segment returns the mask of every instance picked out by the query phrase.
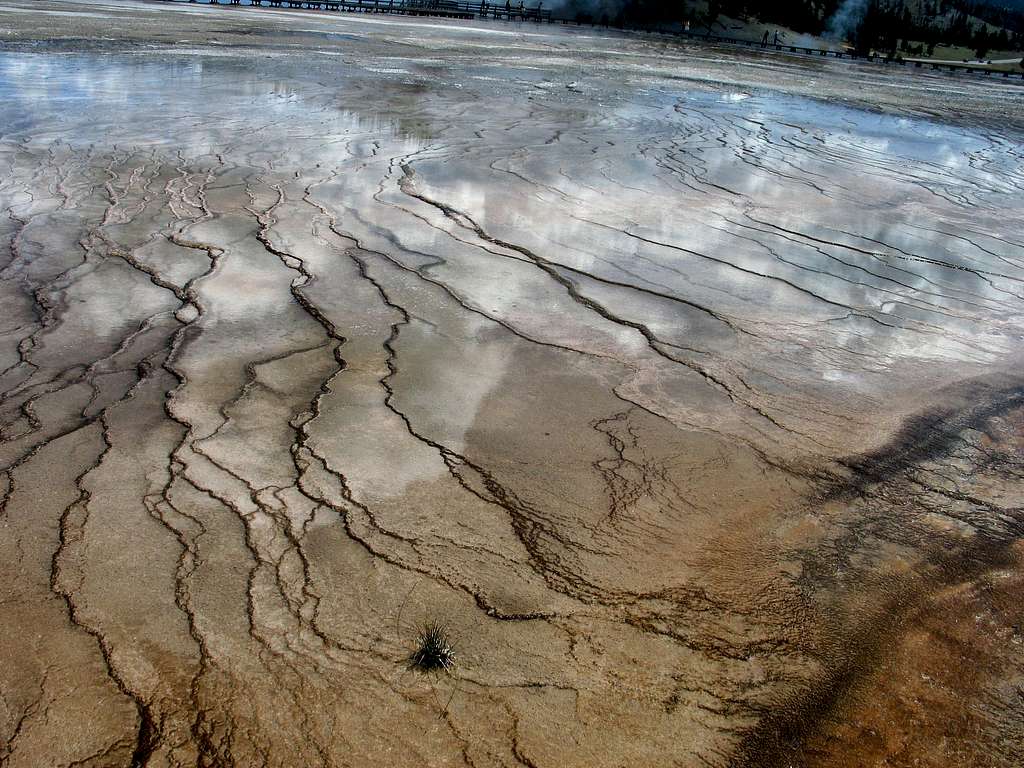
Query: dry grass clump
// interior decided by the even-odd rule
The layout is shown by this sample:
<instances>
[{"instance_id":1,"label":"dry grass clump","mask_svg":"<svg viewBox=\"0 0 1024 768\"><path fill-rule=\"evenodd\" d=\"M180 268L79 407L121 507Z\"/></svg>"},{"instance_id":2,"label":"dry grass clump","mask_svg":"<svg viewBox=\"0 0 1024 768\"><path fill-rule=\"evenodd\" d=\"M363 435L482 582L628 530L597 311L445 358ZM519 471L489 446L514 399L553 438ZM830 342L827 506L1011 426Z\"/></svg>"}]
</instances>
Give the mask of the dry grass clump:
<instances>
[{"instance_id":1,"label":"dry grass clump","mask_svg":"<svg viewBox=\"0 0 1024 768\"><path fill-rule=\"evenodd\" d=\"M435 620L424 625L417 636L417 647L409 657L408 662L409 667L422 672L439 671L451 671L455 661L455 652L445 627Z\"/></svg>"}]
</instances>

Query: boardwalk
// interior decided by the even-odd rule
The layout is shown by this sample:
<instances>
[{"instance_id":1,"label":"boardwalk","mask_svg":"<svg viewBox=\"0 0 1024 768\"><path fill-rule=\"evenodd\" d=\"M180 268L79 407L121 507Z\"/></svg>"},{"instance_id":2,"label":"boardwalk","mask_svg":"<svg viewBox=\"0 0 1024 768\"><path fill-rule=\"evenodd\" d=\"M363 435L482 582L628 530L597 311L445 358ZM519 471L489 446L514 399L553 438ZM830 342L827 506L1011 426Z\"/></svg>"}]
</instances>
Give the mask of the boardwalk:
<instances>
[{"instance_id":1,"label":"boardwalk","mask_svg":"<svg viewBox=\"0 0 1024 768\"><path fill-rule=\"evenodd\" d=\"M528 7L519 3L469 2L457 0L389 0L244 0L206 0L206 4L317 10L340 12L377 13L471 19L477 18L516 21L553 22L552 11L542 7L542 3Z\"/></svg>"},{"instance_id":2,"label":"boardwalk","mask_svg":"<svg viewBox=\"0 0 1024 768\"><path fill-rule=\"evenodd\" d=\"M1002 71L952 62L943 62L932 60L908 59L886 56L875 53L860 54L851 49L834 49L816 48L780 43L768 43L725 36L684 31L680 34L686 39L733 45L794 54L866 61L889 65L919 68L928 67L932 70L956 73L970 73L1007 78L1017 78L1024 79L1024 71L1018 72Z\"/></svg>"},{"instance_id":3,"label":"boardwalk","mask_svg":"<svg viewBox=\"0 0 1024 768\"><path fill-rule=\"evenodd\" d=\"M584 23L579 20L554 15L552 9L543 7L543 1L527 7L524 3L477 2L462 0L188 0L192 3L215 5L279 8L338 12L388 14L466 19L483 19L522 22L576 24ZM913 69L927 69L958 74L968 74L1007 79L1024 79L1024 72L1002 71L957 63L909 59L885 56L874 53L860 54L850 49L817 48L783 43L769 43L706 33L687 31L678 31L666 33L689 40L758 49L768 52L864 61Z\"/></svg>"}]
</instances>

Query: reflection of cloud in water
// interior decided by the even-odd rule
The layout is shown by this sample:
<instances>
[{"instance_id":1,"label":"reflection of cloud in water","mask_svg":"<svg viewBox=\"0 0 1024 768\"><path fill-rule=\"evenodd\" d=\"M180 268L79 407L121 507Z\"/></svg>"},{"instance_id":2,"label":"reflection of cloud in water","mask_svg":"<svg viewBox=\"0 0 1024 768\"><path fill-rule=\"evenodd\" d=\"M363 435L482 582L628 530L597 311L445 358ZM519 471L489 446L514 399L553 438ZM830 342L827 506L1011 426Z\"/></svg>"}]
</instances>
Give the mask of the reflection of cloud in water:
<instances>
[{"instance_id":1,"label":"reflection of cloud in water","mask_svg":"<svg viewBox=\"0 0 1024 768\"><path fill-rule=\"evenodd\" d=\"M39 46L35 30L23 46L73 52L86 41L110 55L0 53L0 257L0 417L0 552L9 656L29 663L0 666L0 685L26 714L12 757L41 765L142 762L291 765L492 762L546 764L777 764L794 755L762 755L780 732L818 738L822 766L859 758L858 748L919 740L908 758L944 744L956 706L929 704L938 672L919 661L986 658L945 684L950 698L997 720L991 737L969 726L949 750L985 749L984 762L1019 743L1018 692L999 683L1023 674L1011 638L1024 617L1005 614L1019 589L1020 363L1024 295L1019 118L1000 105L1000 83L949 86L927 74L899 79L867 67L673 45L659 36L600 36L554 27L496 26L106 1L133 14L115 43L80 37L103 20L74 18L74 38ZM421 616L443 616L460 638L457 680L403 677L396 663ZM963 124L1000 109L1001 126L960 127L920 117L939 100ZM864 89L889 112L852 109ZM885 655L881 682L869 661Z\"/></svg>"},{"instance_id":2,"label":"reflection of cloud in water","mask_svg":"<svg viewBox=\"0 0 1024 768\"><path fill-rule=\"evenodd\" d=\"M59 137L74 144L136 142L148 146L176 146L184 142L190 154L205 153L244 134L276 125L294 129L297 142L319 135L326 139L359 132L393 137L399 131L398 118L387 116L372 108L361 113L337 107L330 89L310 90L287 78L269 78L249 68L242 55L211 53L208 48L182 53L172 48L167 51L117 57L17 54L0 56L0 96L4 99L8 135L16 135L32 124L75 124L75 132ZM49 141L55 134L45 133L34 136L37 141ZM67 103L76 103L70 112Z\"/></svg>"}]
</instances>

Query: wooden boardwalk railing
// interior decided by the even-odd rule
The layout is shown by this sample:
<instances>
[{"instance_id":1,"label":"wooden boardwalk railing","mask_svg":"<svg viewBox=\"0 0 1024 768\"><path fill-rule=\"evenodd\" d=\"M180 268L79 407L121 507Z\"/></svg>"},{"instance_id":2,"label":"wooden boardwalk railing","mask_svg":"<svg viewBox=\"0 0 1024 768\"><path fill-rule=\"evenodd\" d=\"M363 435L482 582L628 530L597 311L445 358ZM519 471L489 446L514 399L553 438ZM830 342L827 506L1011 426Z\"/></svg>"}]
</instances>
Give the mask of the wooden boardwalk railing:
<instances>
[{"instance_id":1,"label":"wooden boardwalk railing","mask_svg":"<svg viewBox=\"0 0 1024 768\"><path fill-rule=\"evenodd\" d=\"M499 3L482 0L478 2L463 0L249 0L245 3L241 0L204 0L208 4L241 5L245 4L257 7L304 9L344 12L378 13L472 19L477 18L501 19L515 21L552 22L552 11L539 4L527 8L524 3Z\"/></svg>"},{"instance_id":2,"label":"wooden boardwalk railing","mask_svg":"<svg viewBox=\"0 0 1024 768\"><path fill-rule=\"evenodd\" d=\"M245 5L261 7L320 10L344 12L377 13L469 19L479 18L518 21L574 23L571 19L553 16L552 10L543 8L543 0L532 7L526 7L525 2L495 2L491 0L351 0L188 0L193 3L202 2L213 5ZM856 59L897 66L906 66L958 73L970 73L993 77L1024 79L1024 69L1020 72L990 69L951 62L907 59L870 54L859 54L851 50L817 48L773 42L767 43L707 33L681 31L674 34L685 39L795 54L842 59Z\"/></svg>"},{"instance_id":3,"label":"wooden boardwalk railing","mask_svg":"<svg viewBox=\"0 0 1024 768\"><path fill-rule=\"evenodd\" d=\"M943 70L951 72L967 72L999 77L1024 79L1024 70L1017 72L1002 70L995 70L951 62L943 62L928 60L920 60L889 57L871 53L867 54L859 54L852 50L842 50L815 48L774 42L766 43L711 34L703 34L685 31L680 33L684 38L754 48L815 56L864 60L879 63L918 68L929 67L933 70Z\"/></svg>"}]
</instances>

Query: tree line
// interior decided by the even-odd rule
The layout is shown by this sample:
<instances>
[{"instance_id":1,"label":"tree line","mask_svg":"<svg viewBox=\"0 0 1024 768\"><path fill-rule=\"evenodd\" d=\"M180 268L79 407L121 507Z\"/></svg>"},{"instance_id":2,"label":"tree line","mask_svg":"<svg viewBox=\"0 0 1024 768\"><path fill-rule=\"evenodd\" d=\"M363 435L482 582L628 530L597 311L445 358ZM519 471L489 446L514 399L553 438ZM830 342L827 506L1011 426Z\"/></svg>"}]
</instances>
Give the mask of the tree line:
<instances>
[{"instance_id":1,"label":"tree line","mask_svg":"<svg viewBox=\"0 0 1024 768\"><path fill-rule=\"evenodd\" d=\"M712 26L719 16L757 20L768 25L784 26L802 33L821 35L831 32L857 48L930 55L938 44L966 47L983 58L989 50L1024 50L1024 0L852 0L712 0L700 3L670 0L568 0L565 10L574 11L578 20L622 26L647 26L663 24L688 24L692 27ZM838 16L845 22L839 30L830 29Z\"/></svg>"}]
</instances>

